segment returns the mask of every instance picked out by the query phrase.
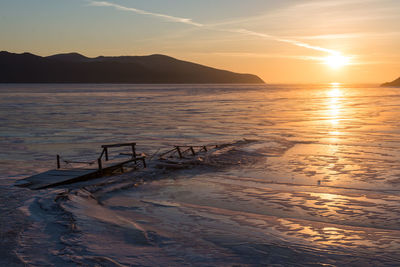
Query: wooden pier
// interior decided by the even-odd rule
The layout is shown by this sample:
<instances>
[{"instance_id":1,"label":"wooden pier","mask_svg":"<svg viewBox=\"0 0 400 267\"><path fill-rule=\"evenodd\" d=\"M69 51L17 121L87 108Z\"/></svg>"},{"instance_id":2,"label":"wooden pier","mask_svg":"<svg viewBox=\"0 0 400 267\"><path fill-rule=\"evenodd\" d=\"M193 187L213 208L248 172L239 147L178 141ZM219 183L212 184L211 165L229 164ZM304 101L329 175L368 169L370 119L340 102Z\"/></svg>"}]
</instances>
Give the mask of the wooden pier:
<instances>
[{"instance_id":1,"label":"wooden pier","mask_svg":"<svg viewBox=\"0 0 400 267\"><path fill-rule=\"evenodd\" d=\"M102 150L100 156L96 159L90 162L78 160L67 160L58 155L56 157L56 162L57 168L19 180L14 185L27 188L34 190L44 189L64 185L85 181L102 177L108 175L112 175L118 171L123 172L126 165L131 164L135 168L139 166L138 163L145 168L147 167L145 157L141 156L138 157L135 148L137 143L118 143L120 144L101 145ZM158 162L159 166L178 167L184 163L193 160L194 156L204 154L213 149L222 148L227 145L204 145L200 146L184 145L178 145L158 155ZM110 158L110 150L117 148L129 148L131 151L117 154L120 157ZM72 167L72 164L76 164L87 165L84 167Z\"/></svg>"},{"instance_id":2,"label":"wooden pier","mask_svg":"<svg viewBox=\"0 0 400 267\"><path fill-rule=\"evenodd\" d=\"M135 149L136 143L123 143L121 144L101 145L102 151L99 157L95 161L89 162L65 160L62 160L61 156L57 155L57 169L51 170L19 180L16 184L17 186L24 187L34 190L42 189L85 181L111 174L116 171L123 171L124 166L130 163L134 163L136 167L138 162L142 163L143 167L146 168L146 164L145 157L137 157L136 151ZM131 147L131 153L121 153L118 155L128 156L121 160L110 160L110 148L121 148L123 147ZM97 168L89 167L91 168L62 168L62 162L68 164L88 164L89 166L97 163Z\"/></svg>"},{"instance_id":3,"label":"wooden pier","mask_svg":"<svg viewBox=\"0 0 400 267\"><path fill-rule=\"evenodd\" d=\"M187 159L189 159L201 153L205 153L212 149L216 149L225 146L223 145L204 145L200 146L186 145L180 145L178 146L174 146L174 148L167 151L159 155L159 160L165 160L173 158L182 159L182 160Z\"/></svg>"}]
</instances>

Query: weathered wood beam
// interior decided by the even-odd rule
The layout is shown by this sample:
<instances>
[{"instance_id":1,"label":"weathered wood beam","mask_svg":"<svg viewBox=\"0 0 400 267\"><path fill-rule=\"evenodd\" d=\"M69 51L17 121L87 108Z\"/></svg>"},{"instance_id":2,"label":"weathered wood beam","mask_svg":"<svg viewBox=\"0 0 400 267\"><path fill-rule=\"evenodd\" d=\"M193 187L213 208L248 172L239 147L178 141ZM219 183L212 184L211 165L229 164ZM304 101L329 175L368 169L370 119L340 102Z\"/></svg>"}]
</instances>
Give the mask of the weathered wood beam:
<instances>
[{"instance_id":1,"label":"weathered wood beam","mask_svg":"<svg viewBox=\"0 0 400 267\"><path fill-rule=\"evenodd\" d=\"M117 147L130 146L134 146L137 144L135 143L120 143L118 144L103 145L100 147L105 148Z\"/></svg>"}]
</instances>

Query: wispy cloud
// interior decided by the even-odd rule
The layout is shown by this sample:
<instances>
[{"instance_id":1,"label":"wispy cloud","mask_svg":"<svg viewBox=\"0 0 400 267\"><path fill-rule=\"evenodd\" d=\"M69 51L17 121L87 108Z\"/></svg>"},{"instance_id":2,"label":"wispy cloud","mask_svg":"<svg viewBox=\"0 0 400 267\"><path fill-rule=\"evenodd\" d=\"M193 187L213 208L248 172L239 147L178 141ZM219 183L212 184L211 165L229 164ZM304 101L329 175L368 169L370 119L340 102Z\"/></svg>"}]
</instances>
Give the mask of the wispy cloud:
<instances>
[{"instance_id":1,"label":"wispy cloud","mask_svg":"<svg viewBox=\"0 0 400 267\"><path fill-rule=\"evenodd\" d=\"M301 36L297 36L287 37L289 38L293 38L309 40L322 39L346 39L363 38L382 37L386 37L400 36L400 32L360 32L358 33L343 33L333 34L319 35Z\"/></svg>"},{"instance_id":2,"label":"wispy cloud","mask_svg":"<svg viewBox=\"0 0 400 267\"><path fill-rule=\"evenodd\" d=\"M133 12L138 14L151 16L161 18L170 21L175 22L182 23L199 27L203 27L203 24L197 23L192 21L192 19L186 18L177 17L164 14L156 13L134 8L122 6L122 5L117 4L105 1L89 1L89 5L93 6L102 7L112 7L118 10Z\"/></svg>"},{"instance_id":3,"label":"wispy cloud","mask_svg":"<svg viewBox=\"0 0 400 267\"><path fill-rule=\"evenodd\" d=\"M304 1L299 0L295 1L294 0L292 5L286 5L282 8L269 10L266 13L255 16L237 18L229 19L212 24L216 26L236 25L246 23L256 23L260 22L264 23L267 20L272 20L275 18L289 18L302 17L303 20L308 17L315 17L315 15L326 14L337 11L338 9L344 13L349 13L352 15L347 19L356 20L371 20L379 18L386 18L391 15L390 10L397 15L397 11L392 6L380 7L380 14L376 14L377 8L374 7L374 15L369 13L368 16L363 15L359 16L359 12L365 9L370 10L367 5L369 3L373 3L375 2L380 3L386 0L344 0ZM354 5L358 5L358 9L354 10ZM342 21L345 18L341 17Z\"/></svg>"},{"instance_id":4,"label":"wispy cloud","mask_svg":"<svg viewBox=\"0 0 400 267\"><path fill-rule=\"evenodd\" d=\"M332 7L345 6L362 4L378 2L382 2L386 0L326 0L324 1L313 1L305 2L295 5L298 9L299 7L310 8L323 8Z\"/></svg>"},{"instance_id":5,"label":"wispy cloud","mask_svg":"<svg viewBox=\"0 0 400 267\"><path fill-rule=\"evenodd\" d=\"M169 21L190 25L201 28L205 28L211 30L216 30L220 31L237 33L259 37L260 38L267 39L290 44L296 46L314 50L319 51L326 53L335 55L340 54L340 52L322 47L312 45L307 43L292 39L287 39L272 35L249 30L245 29L227 29L219 28L218 25L210 25L198 23L189 18L185 18L172 16L164 14L151 12L135 8L129 7L124 6L110 2L104 1L97 1L89 0L89 6L106 7L112 7L118 10L127 11L143 15L151 16L163 19Z\"/></svg>"},{"instance_id":6,"label":"wispy cloud","mask_svg":"<svg viewBox=\"0 0 400 267\"><path fill-rule=\"evenodd\" d=\"M323 52L331 54L340 54L339 52L334 50L308 44L300 41L289 39L282 38L275 36L267 34L257 32L244 29L234 29L236 30L231 30L231 31L249 35L256 36L266 39L274 40L276 41L288 43L293 45L306 48Z\"/></svg>"},{"instance_id":7,"label":"wispy cloud","mask_svg":"<svg viewBox=\"0 0 400 267\"><path fill-rule=\"evenodd\" d=\"M248 57L261 58L281 58L297 60L308 61L312 61L316 62L320 64L326 64L326 57L324 56L319 56L297 55L290 55L274 53L270 54L258 53L236 52L215 52L211 53L195 53L198 54L207 54L207 55L211 54L216 56L237 57L243 57L250 58ZM349 57L350 61L346 64L349 65L358 65L371 64L375 64L375 62L370 61L366 61L360 62L359 60L355 61L354 60L354 59L359 57L353 55L353 56Z\"/></svg>"},{"instance_id":8,"label":"wispy cloud","mask_svg":"<svg viewBox=\"0 0 400 267\"><path fill-rule=\"evenodd\" d=\"M274 53L267 54L263 53L259 53L237 52L212 52L210 53L195 53L193 54L200 55L212 55L226 57L243 57L250 58L248 57L261 58L282 58L300 60L314 61L318 61L321 62L325 60L325 57L320 57L301 55L290 55Z\"/></svg>"}]
</instances>

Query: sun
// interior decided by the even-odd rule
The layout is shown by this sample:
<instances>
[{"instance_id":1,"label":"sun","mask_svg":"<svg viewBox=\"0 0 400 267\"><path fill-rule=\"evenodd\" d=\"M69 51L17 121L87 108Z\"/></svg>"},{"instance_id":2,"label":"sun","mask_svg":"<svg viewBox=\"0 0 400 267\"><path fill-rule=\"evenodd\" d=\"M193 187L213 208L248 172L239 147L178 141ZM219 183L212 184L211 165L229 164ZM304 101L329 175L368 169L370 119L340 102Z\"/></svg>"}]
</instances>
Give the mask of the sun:
<instances>
[{"instance_id":1,"label":"sun","mask_svg":"<svg viewBox=\"0 0 400 267\"><path fill-rule=\"evenodd\" d=\"M343 54L334 54L324 58L324 63L334 69L338 69L349 64L350 62L350 58L342 55Z\"/></svg>"}]
</instances>

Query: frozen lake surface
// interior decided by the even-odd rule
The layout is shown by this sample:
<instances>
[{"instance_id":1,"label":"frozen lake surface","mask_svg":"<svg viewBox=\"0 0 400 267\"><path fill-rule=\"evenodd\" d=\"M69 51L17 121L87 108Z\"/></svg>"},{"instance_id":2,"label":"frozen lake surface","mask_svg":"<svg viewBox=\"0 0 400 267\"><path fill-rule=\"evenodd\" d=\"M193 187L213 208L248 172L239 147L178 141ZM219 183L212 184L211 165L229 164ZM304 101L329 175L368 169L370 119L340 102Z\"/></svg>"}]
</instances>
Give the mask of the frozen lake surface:
<instances>
[{"instance_id":1,"label":"frozen lake surface","mask_svg":"<svg viewBox=\"0 0 400 267\"><path fill-rule=\"evenodd\" d=\"M0 235L0 265L21 264L71 266L78 264L93 266L256 266L263 265L288 266L400 266L400 89L360 85L327 84L323 85L20 85L4 85L0 86ZM55 155L60 152L66 157L88 158L98 154L100 145L109 143L136 141L138 151L151 155L175 145L196 144L231 144L223 149L213 150L196 164L177 169L160 169L150 162L150 168L75 186L34 192L12 186L16 180L55 167Z\"/></svg>"}]
</instances>

